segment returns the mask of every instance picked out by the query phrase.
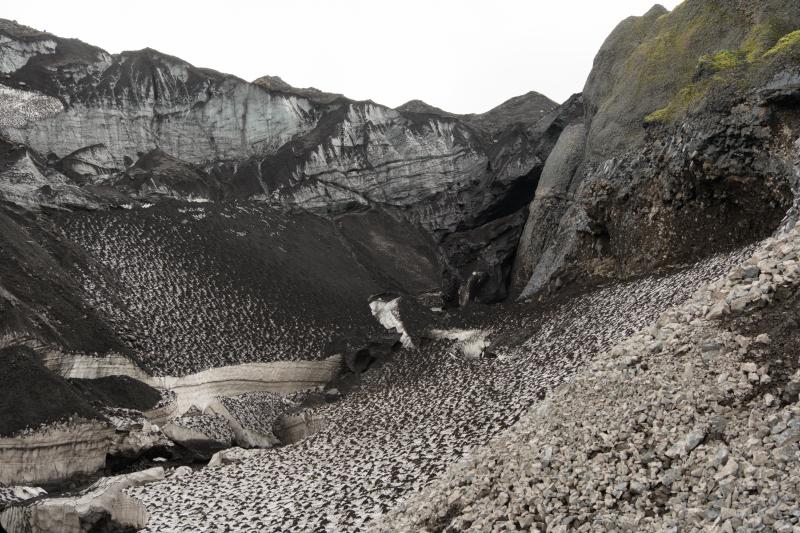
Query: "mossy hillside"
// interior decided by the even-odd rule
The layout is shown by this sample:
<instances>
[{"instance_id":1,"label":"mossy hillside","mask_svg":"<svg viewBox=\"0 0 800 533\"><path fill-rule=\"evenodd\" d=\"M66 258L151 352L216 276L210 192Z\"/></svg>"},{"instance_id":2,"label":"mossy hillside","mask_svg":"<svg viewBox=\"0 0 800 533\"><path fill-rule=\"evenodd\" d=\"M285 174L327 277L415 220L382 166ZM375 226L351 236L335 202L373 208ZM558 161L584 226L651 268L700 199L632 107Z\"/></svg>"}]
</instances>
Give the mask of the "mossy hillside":
<instances>
[{"instance_id":1,"label":"mossy hillside","mask_svg":"<svg viewBox=\"0 0 800 533\"><path fill-rule=\"evenodd\" d=\"M713 54L706 54L700 57L698 64L698 70L706 70L712 72L717 72L734 68L742 64L745 60L742 55L728 50L723 50Z\"/></svg>"},{"instance_id":2,"label":"mossy hillside","mask_svg":"<svg viewBox=\"0 0 800 533\"><path fill-rule=\"evenodd\" d=\"M650 123L656 122L665 123L673 121L676 117L685 115L693 106L698 101L706 94L710 83L709 79L699 83L692 83L680 89L679 91L670 101L666 106L645 116L645 122Z\"/></svg>"},{"instance_id":3,"label":"mossy hillside","mask_svg":"<svg viewBox=\"0 0 800 533\"><path fill-rule=\"evenodd\" d=\"M643 117L659 122L672 120L693 107L714 84L714 77L737 71L772 48L782 35L800 26L800 4L783 0L765 0L756 5L742 0L687 0L670 12L653 10L635 22L626 20L616 28L601 49L584 91L591 124L588 149L591 156L605 158L636 145L644 139Z\"/></svg>"},{"instance_id":4,"label":"mossy hillside","mask_svg":"<svg viewBox=\"0 0 800 533\"><path fill-rule=\"evenodd\" d=\"M796 55L800 61L800 30L796 30L779 37L775 37L771 44L766 40L764 45L759 47L756 54L751 46L752 42L751 36L745 39L741 48L735 52L723 50L714 54L701 56L696 67L696 79L701 78L684 86L677 93L665 106L645 116L644 123L668 123L678 120L699 106L712 89L727 85L745 89L756 84L759 80L763 81L766 74L776 71L776 63L782 63L791 56ZM763 36L761 25L756 25L756 32ZM713 76L703 79L710 72Z\"/></svg>"},{"instance_id":5,"label":"mossy hillside","mask_svg":"<svg viewBox=\"0 0 800 533\"><path fill-rule=\"evenodd\" d=\"M626 70L630 77L637 97L647 99L661 96L665 91L674 94L693 77L698 58L705 55L720 62L731 59L724 56L717 57L714 52L741 39L745 22L741 13L728 9L721 1L688 1L679 5L670 13L659 17L648 35L626 61Z\"/></svg>"},{"instance_id":6,"label":"mossy hillside","mask_svg":"<svg viewBox=\"0 0 800 533\"><path fill-rule=\"evenodd\" d=\"M593 71L584 89L590 114L595 110L589 135L588 147L591 154L603 158L636 145L644 139L644 131L641 125L642 117L656 109L661 109L685 86L691 82L700 56L735 47L745 36L749 28L744 14L730 7L728 0L687 0L670 12L663 9L650 12L645 16L627 20L618 26L604 44L595 61Z\"/></svg>"},{"instance_id":7,"label":"mossy hillside","mask_svg":"<svg viewBox=\"0 0 800 533\"><path fill-rule=\"evenodd\" d=\"M783 36L789 33L797 28L791 25L791 21L784 18L771 17L753 26L740 47L740 52L749 63L761 58Z\"/></svg>"},{"instance_id":8,"label":"mossy hillside","mask_svg":"<svg viewBox=\"0 0 800 533\"><path fill-rule=\"evenodd\" d=\"M765 53L765 57L770 57L778 54L785 53L795 50L800 46L800 29L799 29L785 35L771 48Z\"/></svg>"}]
</instances>

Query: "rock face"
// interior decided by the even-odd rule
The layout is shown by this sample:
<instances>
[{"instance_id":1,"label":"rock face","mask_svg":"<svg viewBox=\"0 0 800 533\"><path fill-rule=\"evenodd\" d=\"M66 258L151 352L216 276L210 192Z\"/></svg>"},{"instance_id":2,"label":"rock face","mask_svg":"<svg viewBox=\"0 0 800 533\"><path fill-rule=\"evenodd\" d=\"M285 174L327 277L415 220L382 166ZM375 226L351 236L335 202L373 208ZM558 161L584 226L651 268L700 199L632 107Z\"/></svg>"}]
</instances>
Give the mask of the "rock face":
<instances>
[{"instance_id":1,"label":"rock face","mask_svg":"<svg viewBox=\"0 0 800 533\"><path fill-rule=\"evenodd\" d=\"M557 236L562 219L581 216L573 209L576 190L581 181L582 164L585 151L586 127L583 121L583 99L579 96L562 106L562 120L568 123L559 137L545 164L517 249L512 287L516 290L523 288L528 292L540 288L564 262L565 257L571 250L569 236ZM552 241L557 241L560 246L552 246ZM570 228L578 222L569 221Z\"/></svg>"},{"instance_id":2,"label":"rock face","mask_svg":"<svg viewBox=\"0 0 800 533\"><path fill-rule=\"evenodd\" d=\"M548 178L540 180L515 263L512 292L527 297L572 281L634 275L762 238L774 230L793 203L795 141L800 135L797 119L790 110L798 88L791 82L798 52L796 46L776 46L780 37L800 25L800 7L788 2L688 1L668 13L658 5L644 16L626 19L612 32L599 52L583 92L583 120L575 117L545 166Z\"/></svg>"},{"instance_id":3,"label":"rock face","mask_svg":"<svg viewBox=\"0 0 800 533\"><path fill-rule=\"evenodd\" d=\"M645 138L644 117L667 106L675 96L683 91L691 83L728 68L732 64L719 61L719 52L729 52L735 62L755 62L777 42L779 38L798 27L798 5L780 0L753 2L746 0L691 0L682 3L670 13L658 4L641 17L630 17L621 22L608 37L596 55L593 67L584 87L588 118L591 122L587 142L590 159L597 162L629 151L631 146L640 146Z\"/></svg>"}]
</instances>

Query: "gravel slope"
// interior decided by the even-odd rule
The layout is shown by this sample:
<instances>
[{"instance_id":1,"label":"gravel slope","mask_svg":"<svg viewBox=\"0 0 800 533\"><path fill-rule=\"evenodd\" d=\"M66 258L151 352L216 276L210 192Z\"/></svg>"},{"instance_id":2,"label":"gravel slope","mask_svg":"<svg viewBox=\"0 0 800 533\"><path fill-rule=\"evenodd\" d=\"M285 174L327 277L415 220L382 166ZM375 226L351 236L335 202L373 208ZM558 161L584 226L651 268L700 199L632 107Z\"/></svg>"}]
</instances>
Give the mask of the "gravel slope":
<instances>
[{"instance_id":1,"label":"gravel slope","mask_svg":"<svg viewBox=\"0 0 800 533\"><path fill-rule=\"evenodd\" d=\"M799 225L785 235L766 241L749 260L731 271L728 276L695 293L689 301L664 313L656 322L605 353L529 411L514 426L449 469L440 479L403 502L372 526L374 531L567 531L800 531L800 473L798 469L800 430L800 377L797 344L785 342L796 330L800 280L800 229ZM776 349L770 334L782 341Z\"/></svg>"}]
</instances>

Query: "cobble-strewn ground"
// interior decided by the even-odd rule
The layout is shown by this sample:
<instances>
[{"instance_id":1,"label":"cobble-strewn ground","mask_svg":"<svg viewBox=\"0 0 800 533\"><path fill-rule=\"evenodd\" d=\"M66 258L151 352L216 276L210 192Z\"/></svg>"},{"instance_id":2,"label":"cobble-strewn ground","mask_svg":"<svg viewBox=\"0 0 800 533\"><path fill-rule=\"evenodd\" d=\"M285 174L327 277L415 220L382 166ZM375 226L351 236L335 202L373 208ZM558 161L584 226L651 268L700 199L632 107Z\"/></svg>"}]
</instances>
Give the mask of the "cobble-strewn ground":
<instances>
[{"instance_id":1,"label":"cobble-strewn ground","mask_svg":"<svg viewBox=\"0 0 800 533\"><path fill-rule=\"evenodd\" d=\"M697 291L689 301L664 313L656 322L603 354L522 417L520 422L448 470L445 475L402 503L372 526L375 531L568 531L800 531L800 475L798 470L800 431L800 363L796 332L800 279L800 226L788 234L767 241L753 256L721 280Z\"/></svg>"}]
</instances>

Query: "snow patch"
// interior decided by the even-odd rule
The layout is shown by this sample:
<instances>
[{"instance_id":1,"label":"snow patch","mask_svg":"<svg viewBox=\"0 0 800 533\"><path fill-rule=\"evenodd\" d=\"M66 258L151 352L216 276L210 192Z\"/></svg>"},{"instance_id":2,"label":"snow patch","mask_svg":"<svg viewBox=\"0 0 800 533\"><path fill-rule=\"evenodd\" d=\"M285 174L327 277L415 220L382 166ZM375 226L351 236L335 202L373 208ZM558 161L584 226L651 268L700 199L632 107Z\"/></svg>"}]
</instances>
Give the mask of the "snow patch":
<instances>
[{"instance_id":1,"label":"snow patch","mask_svg":"<svg viewBox=\"0 0 800 533\"><path fill-rule=\"evenodd\" d=\"M456 341L453 347L457 350L464 356L468 358L479 358L484 355L486 349L490 344L486 338L490 332L482 329L450 329L446 330L435 329L430 332L435 339Z\"/></svg>"},{"instance_id":2,"label":"snow patch","mask_svg":"<svg viewBox=\"0 0 800 533\"><path fill-rule=\"evenodd\" d=\"M413 348L414 346L411 338L408 334L399 316L398 305L401 297L388 301L378 299L374 300L369 304L372 315L377 318L380 324L388 330L394 330L401 335L401 342L404 348Z\"/></svg>"}]
</instances>

